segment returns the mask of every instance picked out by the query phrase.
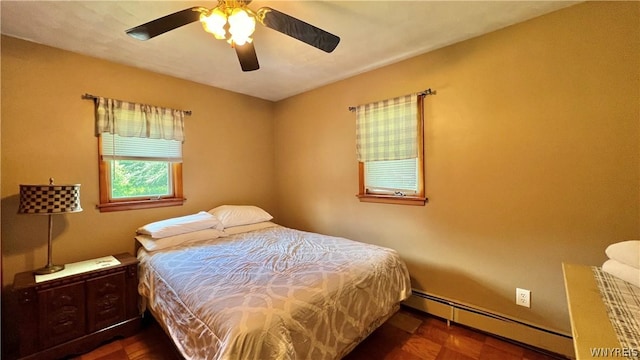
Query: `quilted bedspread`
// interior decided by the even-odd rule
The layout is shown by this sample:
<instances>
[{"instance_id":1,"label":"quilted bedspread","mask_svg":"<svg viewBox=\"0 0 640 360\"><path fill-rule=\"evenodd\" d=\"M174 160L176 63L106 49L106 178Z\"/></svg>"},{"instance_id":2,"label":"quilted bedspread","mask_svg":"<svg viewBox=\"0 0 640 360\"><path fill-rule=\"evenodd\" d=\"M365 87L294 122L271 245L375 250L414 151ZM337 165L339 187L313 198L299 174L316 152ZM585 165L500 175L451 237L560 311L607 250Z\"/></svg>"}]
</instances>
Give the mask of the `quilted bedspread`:
<instances>
[{"instance_id":1,"label":"quilted bedspread","mask_svg":"<svg viewBox=\"0 0 640 360\"><path fill-rule=\"evenodd\" d=\"M349 240L275 226L269 228L189 244L154 252L140 251L139 291L152 312L172 338L186 359L339 359L397 310L399 302L410 296L410 282L407 268L394 250Z\"/></svg>"},{"instance_id":2,"label":"quilted bedspread","mask_svg":"<svg viewBox=\"0 0 640 360\"><path fill-rule=\"evenodd\" d=\"M619 358L637 359L640 352L640 289L632 284L618 278L602 270L601 267L592 266L592 270L599 290L606 308L612 326L620 343L620 354Z\"/></svg>"}]
</instances>

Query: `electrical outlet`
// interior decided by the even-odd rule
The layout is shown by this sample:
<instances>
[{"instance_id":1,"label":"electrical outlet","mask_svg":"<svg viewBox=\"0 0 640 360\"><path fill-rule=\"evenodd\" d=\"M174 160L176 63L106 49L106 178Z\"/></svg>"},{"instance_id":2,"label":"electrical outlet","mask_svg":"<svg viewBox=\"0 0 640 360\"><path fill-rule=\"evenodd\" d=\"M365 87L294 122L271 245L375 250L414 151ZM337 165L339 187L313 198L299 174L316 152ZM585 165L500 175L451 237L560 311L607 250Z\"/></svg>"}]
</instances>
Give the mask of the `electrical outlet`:
<instances>
[{"instance_id":1,"label":"electrical outlet","mask_svg":"<svg viewBox=\"0 0 640 360\"><path fill-rule=\"evenodd\" d=\"M529 308L530 308L530 291L525 289L517 288L516 289L516 304L522 306Z\"/></svg>"}]
</instances>

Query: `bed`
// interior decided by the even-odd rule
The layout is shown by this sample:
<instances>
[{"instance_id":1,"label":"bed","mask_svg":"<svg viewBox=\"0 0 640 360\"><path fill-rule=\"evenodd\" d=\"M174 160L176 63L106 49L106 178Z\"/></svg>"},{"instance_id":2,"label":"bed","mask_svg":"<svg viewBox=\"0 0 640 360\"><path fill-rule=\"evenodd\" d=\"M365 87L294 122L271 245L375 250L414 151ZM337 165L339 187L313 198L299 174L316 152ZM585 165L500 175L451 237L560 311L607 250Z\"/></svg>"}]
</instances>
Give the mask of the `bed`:
<instances>
[{"instance_id":1,"label":"bed","mask_svg":"<svg viewBox=\"0 0 640 360\"><path fill-rule=\"evenodd\" d=\"M640 289L632 284L603 271L602 267L562 263L566 293L573 337L574 347L577 359L590 359L598 357L635 360L640 359Z\"/></svg>"},{"instance_id":2,"label":"bed","mask_svg":"<svg viewBox=\"0 0 640 360\"><path fill-rule=\"evenodd\" d=\"M186 237L186 241L167 241L163 246L152 247L166 238L150 240L148 236L135 237L143 246L138 250L139 268L139 289L144 305L170 336L185 359L340 359L399 309L399 303L410 296L410 281L406 266L394 250L341 238L290 229L261 218L249 224L226 226L221 229L209 228L179 235Z\"/></svg>"}]
</instances>

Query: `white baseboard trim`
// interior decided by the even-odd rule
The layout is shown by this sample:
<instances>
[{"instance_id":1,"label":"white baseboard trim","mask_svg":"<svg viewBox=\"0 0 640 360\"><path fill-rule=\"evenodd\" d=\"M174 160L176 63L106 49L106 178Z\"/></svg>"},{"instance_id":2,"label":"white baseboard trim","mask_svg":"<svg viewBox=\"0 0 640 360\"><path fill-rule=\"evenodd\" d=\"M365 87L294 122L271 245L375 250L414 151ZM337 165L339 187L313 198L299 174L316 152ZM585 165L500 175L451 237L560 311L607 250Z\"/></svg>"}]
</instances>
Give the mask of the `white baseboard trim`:
<instances>
[{"instance_id":1,"label":"white baseboard trim","mask_svg":"<svg viewBox=\"0 0 640 360\"><path fill-rule=\"evenodd\" d=\"M575 355L571 334L565 333L519 320L500 314L466 304L423 292L413 288L411 297L405 301L404 305L459 324L467 326L492 334L542 349L574 359Z\"/></svg>"}]
</instances>

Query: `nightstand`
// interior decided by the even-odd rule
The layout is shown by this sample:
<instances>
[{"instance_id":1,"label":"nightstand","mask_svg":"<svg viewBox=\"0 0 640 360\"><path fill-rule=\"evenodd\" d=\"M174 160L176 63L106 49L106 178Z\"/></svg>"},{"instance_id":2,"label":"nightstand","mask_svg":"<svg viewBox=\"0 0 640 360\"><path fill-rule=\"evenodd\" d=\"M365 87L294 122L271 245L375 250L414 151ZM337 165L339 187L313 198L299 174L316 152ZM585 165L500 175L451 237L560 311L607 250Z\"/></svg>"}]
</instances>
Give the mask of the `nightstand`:
<instances>
[{"instance_id":1,"label":"nightstand","mask_svg":"<svg viewBox=\"0 0 640 360\"><path fill-rule=\"evenodd\" d=\"M126 337L132 335L141 328L141 315L139 305L137 270L138 260L130 254L124 253L113 256L118 262L96 261L89 261L67 265L67 275L63 273L53 279L41 278L37 280L32 271L20 273L15 276L13 288L18 300L20 356L25 359L56 359L89 351L105 341L118 336ZM72 269L79 269L74 275Z\"/></svg>"}]
</instances>

